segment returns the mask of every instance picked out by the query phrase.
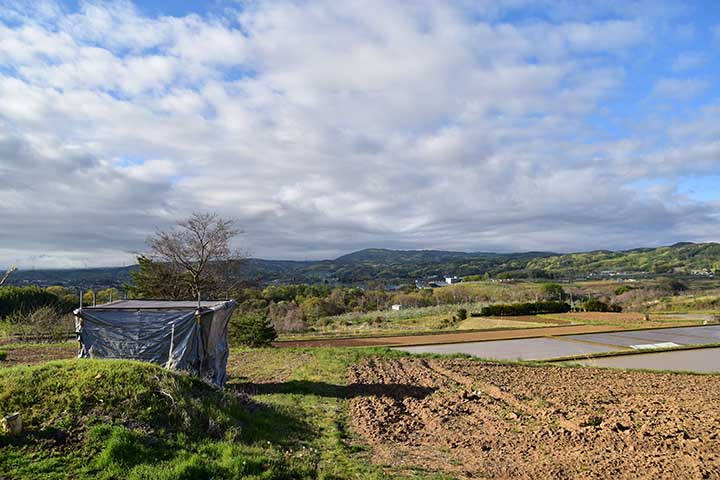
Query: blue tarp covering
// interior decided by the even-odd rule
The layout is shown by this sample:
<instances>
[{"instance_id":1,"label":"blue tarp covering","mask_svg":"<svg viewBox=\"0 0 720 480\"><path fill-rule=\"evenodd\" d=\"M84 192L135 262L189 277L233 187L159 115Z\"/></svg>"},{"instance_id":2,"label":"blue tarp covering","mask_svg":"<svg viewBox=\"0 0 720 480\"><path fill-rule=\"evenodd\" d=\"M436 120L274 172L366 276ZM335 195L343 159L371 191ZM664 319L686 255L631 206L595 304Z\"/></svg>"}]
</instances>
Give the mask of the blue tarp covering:
<instances>
[{"instance_id":1,"label":"blue tarp covering","mask_svg":"<svg viewBox=\"0 0 720 480\"><path fill-rule=\"evenodd\" d=\"M199 376L217 385L224 385L226 378L226 366L228 354L227 329L229 319L236 305L235 301L217 302L204 302L199 309L190 302L134 301L115 302L100 306L75 310L76 328L80 344L79 358L108 358L131 359L151 362L173 369L186 371Z\"/></svg>"}]
</instances>

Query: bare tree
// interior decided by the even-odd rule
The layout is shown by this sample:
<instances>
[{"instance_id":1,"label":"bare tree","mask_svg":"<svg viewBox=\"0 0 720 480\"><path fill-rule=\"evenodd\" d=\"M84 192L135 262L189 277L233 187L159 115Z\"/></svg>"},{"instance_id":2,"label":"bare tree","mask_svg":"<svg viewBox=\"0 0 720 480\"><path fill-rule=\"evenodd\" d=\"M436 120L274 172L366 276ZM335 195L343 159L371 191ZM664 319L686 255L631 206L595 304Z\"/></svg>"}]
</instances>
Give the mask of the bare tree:
<instances>
[{"instance_id":1,"label":"bare tree","mask_svg":"<svg viewBox=\"0 0 720 480\"><path fill-rule=\"evenodd\" d=\"M11 274L17 270L17 266L11 266L0 279L0 286L2 286L7 280Z\"/></svg>"},{"instance_id":2,"label":"bare tree","mask_svg":"<svg viewBox=\"0 0 720 480\"><path fill-rule=\"evenodd\" d=\"M232 273L234 267L242 258L241 254L230 247L231 240L241 232L235 228L233 220L221 218L215 213L194 213L188 218L178 222L175 229L168 231L158 231L146 240L150 250L149 257L154 261L166 264L188 282L189 286L200 302L203 289L220 288L220 284L226 283L226 277Z\"/></svg>"}]
</instances>

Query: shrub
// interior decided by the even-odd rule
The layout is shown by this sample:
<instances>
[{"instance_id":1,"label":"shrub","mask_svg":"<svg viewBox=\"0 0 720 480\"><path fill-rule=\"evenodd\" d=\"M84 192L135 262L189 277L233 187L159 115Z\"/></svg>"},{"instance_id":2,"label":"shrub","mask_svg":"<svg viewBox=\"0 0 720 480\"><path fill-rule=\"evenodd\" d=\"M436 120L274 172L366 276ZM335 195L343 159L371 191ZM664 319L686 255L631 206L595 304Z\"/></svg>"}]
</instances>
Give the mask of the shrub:
<instances>
[{"instance_id":1,"label":"shrub","mask_svg":"<svg viewBox=\"0 0 720 480\"><path fill-rule=\"evenodd\" d=\"M6 317L6 321L9 326L10 333L17 335L20 341L59 341L66 340L74 331L74 320L71 314L60 315L55 307L47 306L42 306L28 313L17 311Z\"/></svg>"},{"instance_id":2,"label":"shrub","mask_svg":"<svg viewBox=\"0 0 720 480\"><path fill-rule=\"evenodd\" d=\"M460 320L465 320L467 317L467 309L463 308L459 308L457 312L457 318Z\"/></svg>"},{"instance_id":3,"label":"shrub","mask_svg":"<svg viewBox=\"0 0 720 480\"><path fill-rule=\"evenodd\" d=\"M615 289L614 292L615 295L618 296L623 294L634 289L635 288L629 285L622 285Z\"/></svg>"},{"instance_id":4,"label":"shrub","mask_svg":"<svg viewBox=\"0 0 720 480\"><path fill-rule=\"evenodd\" d=\"M0 319L17 312L27 313L45 306L50 306L63 313L70 313L75 306L74 303L71 304L50 292L37 287L23 287L5 286L0 288Z\"/></svg>"},{"instance_id":5,"label":"shrub","mask_svg":"<svg viewBox=\"0 0 720 480\"><path fill-rule=\"evenodd\" d=\"M592 312L622 312L622 307L618 305L614 304L608 304L597 299L591 298L581 304L581 308L585 311Z\"/></svg>"},{"instance_id":6,"label":"shrub","mask_svg":"<svg viewBox=\"0 0 720 480\"><path fill-rule=\"evenodd\" d=\"M438 328L443 329L451 328L456 327L459 321L458 317L453 316L453 317L444 319L439 323Z\"/></svg>"},{"instance_id":7,"label":"shrub","mask_svg":"<svg viewBox=\"0 0 720 480\"><path fill-rule=\"evenodd\" d=\"M677 295L679 293L687 290L688 286L680 280L668 278L663 278L658 281L658 288L664 291L673 295Z\"/></svg>"},{"instance_id":8,"label":"shrub","mask_svg":"<svg viewBox=\"0 0 720 480\"><path fill-rule=\"evenodd\" d=\"M562 313L570 311L570 305L564 302L558 301L543 301L539 302L531 302L512 304L499 304L487 306L482 308L480 314L482 316L510 316L531 315L547 313Z\"/></svg>"},{"instance_id":9,"label":"shrub","mask_svg":"<svg viewBox=\"0 0 720 480\"><path fill-rule=\"evenodd\" d=\"M228 335L231 343L248 346L255 348L270 346L272 341L277 338L277 333L271 322L263 315L257 313L235 316L231 319L228 329Z\"/></svg>"}]
</instances>

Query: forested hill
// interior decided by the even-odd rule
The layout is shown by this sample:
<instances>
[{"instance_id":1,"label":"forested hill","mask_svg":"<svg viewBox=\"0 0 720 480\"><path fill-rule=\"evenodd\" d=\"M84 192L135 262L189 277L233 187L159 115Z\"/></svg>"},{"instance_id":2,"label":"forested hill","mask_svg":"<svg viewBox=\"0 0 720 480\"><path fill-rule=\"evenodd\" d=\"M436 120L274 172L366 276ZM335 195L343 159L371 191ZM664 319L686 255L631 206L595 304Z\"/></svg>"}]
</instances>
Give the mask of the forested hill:
<instances>
[{"instance_id":1,"label":"forested hill","mask_svg":"<svg viewBox=\"0 0 720 480\"><path fill-rule=\"evenodd\" d=\"M523 270L529 260L554 254L536 252L504 254L477 252L473 253L429 250L406 251L382 249L366 249L331 260L314 262L292 273L298 278L304 278L311 282L324 281L347 283L375 281L394 282L406 282L436 276L452 275L463 276L488 273L495 274L506 271Z\"/></svg>"},{"instance_id":2,"label":"forested hill","mask_svg":"<svg viewBox=\"0 0 720 480\"><path fill-rule=\"evenodd\" d=\"M137 264L133 266L73 269L21 269L10 275L7 284L19 286L34 285L45 287L53 285L60 285L84 289L91 288L107 288L111 287L120 288L131 279L130 272L137 269ZM6 270L0 267L0 276Z\"/></svg>"},{"instance_id":3,"label":"forested hill","mask_svg":"<svg viewBox=\"0 0 720 480\"><path fill-rule=\"evenodd\" d=\"M504 254L484 252L461 252L430 250L411 250L367 249L351 253L332 260L310 261L296 261L249 259L244 263L244 276L259 283L277 281L285 283L364 283L376 281L387 283L410 283L417 279L449 275L468 276L488 274L493 277L520 278L572 278L621 272L629 273L666 274L670 273L687 274L720 273L720 243L680 243L672 246L656 248L642 248L624 251L600 251L566 254L532 252ZM138 266L86 269L60 270L21 270L11 275L9 284L21 285L34 284L41 286L61 285L85 288L119 287L130 281L130 272Z\"/></svg>"},{"instance_id":4,"label":"forested hill","mask_svg":"<svg viewBox=\"0 0 720 480\"><path fill-rule=\"evenodd\" d=\"M430 250L395 250L375 248L370 248L351 253L337 258L333 263L342 264L362 263L379 264L410 264L415 263L420 264L437 263L478 259L491 259L506 260L510 258L533 258L551 255L553 253L541 252L535 252L504 254L488 252L475 252L471 253L452 251Z\"/></svg>"},{"instance_id":5,"label":"forested hill","mask_svg":"<svg viewBox=\"0 0 720 480\"><path fill-rule=\"evenodd\" d=\"M526 268L530 270L541 270L557 276L571 276L605 272L641 272L662 274L671 273L686 274L706 272L714 272L720 275L720 243L694 243L684 242L670 246L655 248L642 248L616 252L608 251L599 251L559 255L534 259L529 262Z\"/></svg>"}]
</instances>

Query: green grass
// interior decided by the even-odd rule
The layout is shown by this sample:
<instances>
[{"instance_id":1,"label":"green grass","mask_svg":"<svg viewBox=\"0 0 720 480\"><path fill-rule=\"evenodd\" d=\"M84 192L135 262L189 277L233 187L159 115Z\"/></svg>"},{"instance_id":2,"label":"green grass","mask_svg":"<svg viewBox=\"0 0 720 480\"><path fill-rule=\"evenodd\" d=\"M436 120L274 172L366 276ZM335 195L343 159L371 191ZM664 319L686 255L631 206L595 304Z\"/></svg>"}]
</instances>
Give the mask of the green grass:
<instances>
[{"instance_id":1,"label":"green grass","mask_svg":"<svg viewBox=\"0 0 720 480\"><path fill-rule=\"evenodd\" d=\"M0 435L0 471L4 472L3 478L229 478L314 478L316 469L314 460L310 456L298 457L282 447L306 435L307 424L269 405L259 404L232 392L219 391L190 376L173 373L156 366L139 362L104 360L68 360L31 367L17 367L0 370L0 414L21 412L25 432L19 437Z\"/></svg>"},{"instance_id":2,"label":"green grass","mask_svg":"<svg viewBox=\"0 0 720 480\"><path fill-rule=\"evenodd\" d=\"M349 365L368 355L404 356L408 354L385 349L241 349L232 351L228 370L232 380L224 390L217 390L189 376L175 373L147 363L113 360L76 360L57 361L31 367L0 368L0 416L20 411L24 425L24 434L14 438L0 433L0 470L2 478L21 479L47 478L152 479L235 478L280 479L311 478L332 479L357 478L381 479L398 477L392 467L372 465L369 448L348 429L348 401L356 393L345 378ZM409 478L441 478L420 469Z\"/></svg>"},{"instance_id":3,"label":"green grass","mask_svg":"<svg viewBox=\"0 0 720 480\"><path fill-rule=\"evenodd\" d=\"M368 448L352 435L348 428L348 402L354 392L347 382L346 373L349 365L368 355L403 356L408 354L385 349L322 349L290 349L236 350L238 354L251 352L263 363L262 367L247 368L247 364L233 368L238 383L233 384L235 388L254 393L253 398L278 410L297 416L298 420L311 422L311 434L296 446L317 453L318 478L392 478L392 473L370 464ZM286 369L288 362L294 362L294 369L281 381L277 379L267 384L261 374L267 369L276 371Z\"/></svg>"}]
</instances>

